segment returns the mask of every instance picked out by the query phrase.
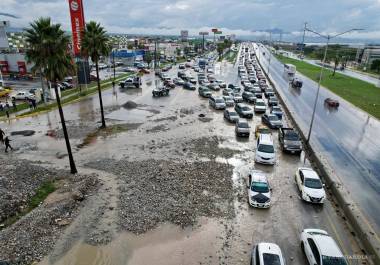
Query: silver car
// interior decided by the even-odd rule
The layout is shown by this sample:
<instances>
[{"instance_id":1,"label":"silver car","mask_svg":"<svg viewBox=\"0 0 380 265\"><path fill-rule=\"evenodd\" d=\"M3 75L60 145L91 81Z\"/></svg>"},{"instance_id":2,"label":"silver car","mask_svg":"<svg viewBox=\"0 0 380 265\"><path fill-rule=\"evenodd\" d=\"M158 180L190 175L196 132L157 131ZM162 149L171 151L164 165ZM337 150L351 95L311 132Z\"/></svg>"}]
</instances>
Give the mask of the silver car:
<instances>
[{"instance_id":1,"label":"silver car","mask_svg":"<svg viewBox=\"0 0 380 265\"><path fill-rule=\"evenodd\" d=\"M235 127L235 131L237 136L242 137L249 137L250 133L250 127L247 121L245 120L240 120L236 122Z\"/></svg>"}]
</instances>

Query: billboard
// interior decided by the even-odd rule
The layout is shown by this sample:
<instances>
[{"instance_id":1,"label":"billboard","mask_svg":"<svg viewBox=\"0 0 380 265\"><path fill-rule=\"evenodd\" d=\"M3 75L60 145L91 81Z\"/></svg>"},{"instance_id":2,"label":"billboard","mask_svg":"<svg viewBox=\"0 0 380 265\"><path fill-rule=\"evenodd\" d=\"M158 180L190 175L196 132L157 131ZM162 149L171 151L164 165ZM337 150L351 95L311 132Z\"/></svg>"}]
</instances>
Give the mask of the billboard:
<instances>
[{"instance_id":1,"label":"billboard","mask_svg":"<svg viewBox=\"0 0 380 265\"><path fill-rule=\"evenodd\" d=\"M82 0L69 0L69 5L71 21L72 28L73 50L75 56L79 56L80 55L81 47L82 34L85 26L83 9L83 5Z\"/></svg>"},{"instance_id":2,"label":"billboard","mask_svg":"<svg viewBox=\"0 0 380 265\"><path fill-rule=\"evenodd\" d=\"M211 30L213 33L218 32L218 29L216 28L214 28Z\"/></svg>"}]
</instances>

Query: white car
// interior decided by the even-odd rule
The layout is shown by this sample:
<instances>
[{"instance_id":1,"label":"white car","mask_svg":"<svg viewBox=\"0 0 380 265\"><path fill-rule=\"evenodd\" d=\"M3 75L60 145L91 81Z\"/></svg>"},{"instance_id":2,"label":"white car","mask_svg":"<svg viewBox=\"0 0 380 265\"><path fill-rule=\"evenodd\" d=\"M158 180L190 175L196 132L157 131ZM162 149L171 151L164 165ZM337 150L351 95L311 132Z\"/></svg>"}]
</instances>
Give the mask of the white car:
<instances>
[{"instance_id":1,"label":"white car","mask_svg":"<svg viewBox=\"0 0 380 265\"><path fill-rule=\"evenodd\" d=\"M301 233L300 237L301 243L301 247L307 258L308 264L313 265L317 264L322 265L348 265L347 261L338 246L334 239L330 237L326 231L318 229L304 229Z\"/></svg>"},{"instance_id":2,"label":"white car","mask_svg":"<svg viewBox=\"0 0 380 265\"><path fill-rule=\"evenodd\" d=\"M213 96L209 98L209 105L215 109L225 109L226 107L226 105L224 99L220 97L213 97Z\"/></svg>"},{"instance_id":3,"label":"white car","mask_svg":"<svg viewBox=\"0 0 380 265\"><path fill-rule=\"evenodd\" d=\"M250 264L253 265L285 265L285 260L282 254L282 252L279 246L273 243L258 243L253 249L251 255L251 260Z\"/></svg>"},{"instance_id":4,"label":"white car","mask_svg":"<svg viewBox=\"0 0 380 265\"><path fill-rule=\"evenodd\" d=\"M254 108L255 113L265 113L266 111L266 105L263 99L260 99L258 98L255 103Z\"/></svg>"},{"instance_id":5,"label":"white car","mask_svg":"<svg viewBox=\"0 0 380 265\"><path fill-rule=\"evenodd\" d=\"M267 179L264 173L264 172L256 170L252 170L249 175L248 178L248 183L247 187L248 191L248 200L249 204L253 207L264 208L268 208L270 207L271 199L271 189Z\"/></svg>"},{"instance_id":6,"label":"white car","mask_svg":"<svg viewBox=\"0 0 380 265\"><path fill-rule=\"evenodd\" d=\"M228 96L223 96L223 98L227 107L231 107L234 106L234 102L235 103L232 97Z\"/></svg>"},{"instance_id":7,"label":"white car","mask_svg":"<svg viewBox=\"0 0 380 265\"><path fill-rule=\"evenodd\" d=\"M34 95L28 92L22 91L20 91L16 93L11 96L12 99L19 100L25 100L34 99L35 97Z\"/></svg>"},{"instance_id":8,"label":"white car","mask_svg":"<svg viewBox=\"0 0 380 265\"><path fill-rule=\"evenodd\" d=\"M298 168L295 175L296 181L297 186L301 194L302 199L308 202L315 203L319 203L321 204L325 202L326 194L324 189L324 185L321 181L317 173L313 170L309 168Z\"/></svg>"},{"instance_id":9,"label":"white car","mask_svg":"<svg viewBox=\"0 0 380 265\"><path fill-rule=\"evenodd\" d=\"M276 160L275 150L272 137L270 134L261 134L258 138L256 143L255 162L263 164L275 165Z\"/></svg>"}]
</instances>

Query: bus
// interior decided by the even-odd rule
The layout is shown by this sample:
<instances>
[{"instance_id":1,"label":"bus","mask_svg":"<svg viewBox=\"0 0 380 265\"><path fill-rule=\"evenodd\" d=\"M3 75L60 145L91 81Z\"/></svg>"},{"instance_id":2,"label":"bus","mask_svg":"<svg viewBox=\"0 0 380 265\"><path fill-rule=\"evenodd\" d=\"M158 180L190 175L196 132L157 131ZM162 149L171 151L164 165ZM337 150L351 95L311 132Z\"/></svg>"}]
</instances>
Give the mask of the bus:
<instances>
[{"instance_id":1,"label":"bus","mask_svg":"<svg viewBox=\"0 0 380 265\"><path fill-rule=\"evenodd\" d=\"M198 64L201 69L205 69L205 68L207 64L207 60L203 58L200 58L198 62Z\"/></svg>"},{"instance_id":2,"label":"bus","mask_svg":"<svg viewBox=\"0 0 380 265\"><path fill-rule=\"evenodd\" d=\"M296 72L296 66L295 66L291 64L284 64L284 73L289 80L293 80L295 76Z\"/></svg>"}]
</instances>

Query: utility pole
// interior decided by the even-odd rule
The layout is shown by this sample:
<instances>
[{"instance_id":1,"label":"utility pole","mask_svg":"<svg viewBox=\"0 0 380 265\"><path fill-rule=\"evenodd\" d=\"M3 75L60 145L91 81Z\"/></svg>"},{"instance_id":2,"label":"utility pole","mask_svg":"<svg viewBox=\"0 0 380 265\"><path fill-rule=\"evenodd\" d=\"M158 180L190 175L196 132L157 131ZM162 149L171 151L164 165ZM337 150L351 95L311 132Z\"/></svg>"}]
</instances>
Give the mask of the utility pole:
<instances>
[{"instance_id":1,"label":"utility pole","mask_svg":"<svg viewBox=\"0 0 380 265\"><path fill-rule=\"evenodd\" d=\"M329 43L331 39L353 31L358 31L363 29L351 29L347 31L338 34L332 35L323 35L319 33L308 28L304 29L326 39L326 45L324 53L324 57L323 57L321 69L319 78L318 83L316 95L313 107L313 110L311 120L307 137L306 142L306 146L309 144L314 121L317 104L319 96L320 87L325 66L326 57ZM305 164L306 159L306 155L304 161Z\"/></svg>"},{"instance_id":2,"label":"utility pole","mask_svg":"<svg viewBox=\"0 0 380 265\"><path fill-rule=\"evenodd\" d=\"M271 48L270 50L272 37L272 32L270 31L269 47L269 52L268 56L269 56L268 61L268 65L267 74L269 78L270 65L271 61Z\"/></svg>"},{"instance_id":3,"label":"utility pole","mask_svg":"<svg viewBox=\"0 0 380 265\"><path fill-rule=\"evenodd\" d=\"M307 22L304 23L304 28L302 41L301 54L302 55L304 55L304 50L305 42L304 44L305 39L305 35L307 27Z\"/></svg>"},{"instance_id":4,"label":"utility pole","mask_svg":"<svg viewBox=\"0 0 380 265\"><path fill-rule=\"evenodd\" d=\"M112 83L114 89L115 87L115 78L116 72L115 67L116 69L115 56L115 51L114 49L112 53L113 59L113 81Z\"/></svg>"}]
</instances>

